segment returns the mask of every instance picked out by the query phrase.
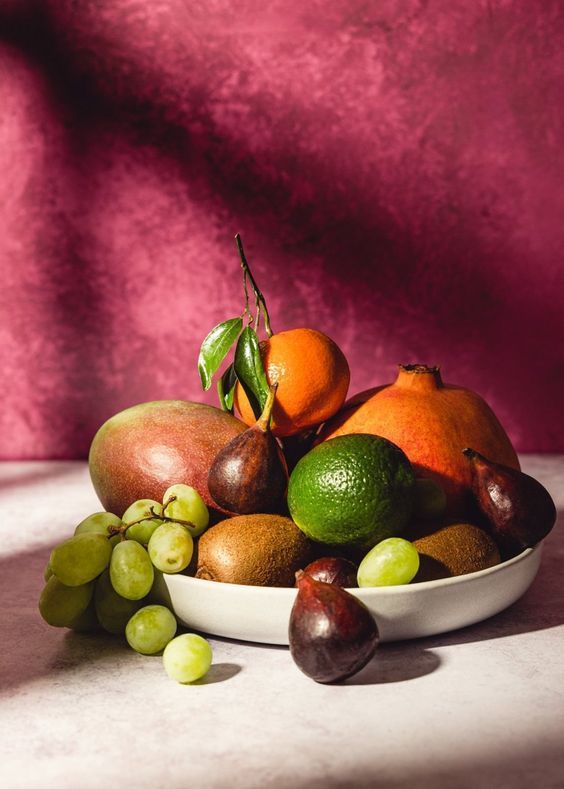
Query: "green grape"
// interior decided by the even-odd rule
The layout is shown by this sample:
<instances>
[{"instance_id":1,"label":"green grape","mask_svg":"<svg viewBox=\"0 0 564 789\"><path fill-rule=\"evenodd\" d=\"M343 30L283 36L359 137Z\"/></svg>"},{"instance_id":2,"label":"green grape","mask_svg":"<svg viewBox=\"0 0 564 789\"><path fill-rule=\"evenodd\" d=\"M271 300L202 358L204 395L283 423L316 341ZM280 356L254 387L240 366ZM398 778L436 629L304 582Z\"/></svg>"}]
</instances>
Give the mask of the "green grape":
<instances>
[{"instance_id":1,"label":"green grape","mask_svg":"<svg viewBox=\"0 0 564 789\"><path fill-rule=\"evenodd\" d=\"M108 526L121 526L121 520L114 513L105 512L97 512L89 516L80 522L76 527L74 533L75 535L83 533L97 533L109 536Z\"/></svg>"},{"instance_id":2,"label":"green grape","mask_svg":"<svg viewBox=\"0 0 564 789\"><path fill-rule=\"evenodd\" d=\"M57 627L72 627L74 622L86 611L92 598L94 586L92 582L77 586L66 586L53 575L47 582L40 597L39 604L39 610L42 617L48 624Z\"/></svg>"},{"instance_id":3,"label":"green grape","mask_svg":"<svg viewBox=\"0 0 564 789\"><path fill-rule=\"evenodd\" d=\"M122 541L114 548L110 563L110 575L111 583L115 591L124 598L131 600L139 600L146 596L152 587L154 576L153 567L146 549L136 541Z\"/></svg>"},{"instance_id":4,"label":"green grape","mask_svg":"<svg viewBox=\"0 0 564 789\"><path fill-rule=\"evenodd\" d=\"M359 587L374 587L405 584L409 583L415 576L419 568L419 555L413 544L401 538L392 537L382 541L372 548L359 565L357 577Z\"/></svg>"},{"instance_id":5,"label":"green grape","mask_svg":"<svg viewBox=\"0 0 564 789\"><path fill-rule=\"evenodd\" d=\"M98 630L100 626L99 624L93 599L92 599L84 612L75 619L72 622L69 626L72 630L79 632L88 632Z\"/></svg>"},{"instance_id":6,"label":"green grape","mask_svg":"<svg viewBox=\"0 0 564 789\"><path fill-rule=\"evenodd\" d=\"M168 521L155 530L149 542L148 549L150 558L155 567L166 573L176 573L186 568L190 562L193 552L193 538L184 525Z\"/></svg>"},{"instance_id":7,"label":"green grape","mask_svg":"<svg viewBox=\"0 0 564 789\"><path fill-rule=\"evenodd\" d=\"M159 502L149 499L143 499L135 502L126 510L122 518L124 524L134 524L126 530L126 538L130 540L134 540L146 546L154 530L164 522L157 518L152 517L152 512L161 515L163 511L163 507Z\"/></svg>"},{"instance_id":8,"label":"green grape","mask_svg":"<svg viewBox=\"0 0 564 789\"><path fill-rule=\"evenodd\" d=\"M105 570L95 582L94 601L98 620L103 629L114 635L123 635L128 621L139 608L142 602L126 599L117 593L111 583L109 570Z\"/></svg>"},{"instance_id":9,"label":"green grape","mask_svg":"<svg viewBox=\"0 0 564 789\"><path fill-rule=\"evenodd\" d=\"M438 518L444 514L447 504L446 495L442 487L432 480L427 478L416 478L414 508L413 516L425 519L431 519Z\"/></svg>"},{"instance_id":10,"label":"green grape","mask_svg":"<svg viewBox=\"0 0 564 789\"><path fill-rule=\"evenodd\" d=\"M49 563L54 574L61 582L68 586L76 586L84 584L96 578L108 565L112 551L112 547L108 539L99 533L83 533L74 536L62 543L53 550L50 557Z\"/></svg>"},{"instance_id":11,"label":"green grape","mask_svg":"<svg viewBox=\"0 0 564 789\"><path fill-rule=\"evenodd\" d=\"M180 483L171 486L166 491L163 497L164 513L167 517L184 521L188 521L193 524L195 528L190 527L190 532L193 537L199 536L207 527L209 523L209 512L205 503L196 489L187 485Z\"/></svg>"},{"instance_id":12,"label":"green grape","mask_svg":"<svg viewBox=\"0 0 564 789\"><path fill-rule=\"evenodd\" d=\"M163 658L164 667L169 677L180 683L186 683L193 682L203 677L209 669L212 661L213 654L210 644L201 636L194 634L183 634L171 640L164 649Z\"/></svg>"},{"instance_id":13,"label":"green grape","mask_svg":"<svg viewBox=\"0 0 564 789\"><path fill-rule=\"evenodd\" d=\"M125 631L126 638L131 648L142 654L151 655L161 652L176 634L177 624L175 617L169 609L161 605L148 605L138 610L128 622Z\"/></svg>"}]
</instances>

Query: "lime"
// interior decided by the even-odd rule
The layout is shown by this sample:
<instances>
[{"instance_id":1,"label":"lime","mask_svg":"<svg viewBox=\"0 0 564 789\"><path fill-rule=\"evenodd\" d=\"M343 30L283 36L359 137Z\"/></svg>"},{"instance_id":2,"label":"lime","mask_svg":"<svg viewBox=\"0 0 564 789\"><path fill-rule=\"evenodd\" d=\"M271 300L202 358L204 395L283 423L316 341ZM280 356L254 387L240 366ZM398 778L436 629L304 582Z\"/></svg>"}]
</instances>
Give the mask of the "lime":
<instances>
[{"instance_id":1,"label":"lime","mask_svg":"<svg viewBox=\"0 0 564 789\"><path fill-rule=\"evenodd\" d=\"M315 447L298 462L290 477L288 491L288 505L292 519L310 539L332 545L357 545L369 548L385 538L399 535L407 524L413 508L415 480L411 464L402 450L387 439L369 434L349 434L328 440Z\"/></svg>"}]
</instances>

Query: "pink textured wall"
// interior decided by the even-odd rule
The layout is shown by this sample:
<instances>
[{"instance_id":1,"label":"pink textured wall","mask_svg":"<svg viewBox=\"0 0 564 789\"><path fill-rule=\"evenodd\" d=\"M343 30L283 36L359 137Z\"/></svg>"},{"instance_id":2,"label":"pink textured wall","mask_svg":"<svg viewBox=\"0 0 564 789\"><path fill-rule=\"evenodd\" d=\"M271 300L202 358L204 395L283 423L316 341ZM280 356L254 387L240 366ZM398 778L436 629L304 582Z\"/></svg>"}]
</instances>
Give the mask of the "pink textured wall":
<instances>
[{"instance_id":1,"label":"pink textured wall","mask_svg":"<svg viewBox=\"0 0 564 789\"><path fill-rule=\"evenodd\" d=\"M563 250L564 14L561 2L434 0L330 0L303 2L148 0L5 0L0 7L0 263L3 285L0 315L0 349L3 379L0 416L0 457L72 457L85 455L94 430L112 413L139 401L172 397L202 399L195 369L199 343L212 324L241 311L240 277L232 236L239 230L269 304L275 331L305 324L328 332L345 349L353 370L351 392L393 379L396 362L440 363L447 381L475 388L489 400L520 450L564 451L564 295Z\"/></svg>"}]
</instances>

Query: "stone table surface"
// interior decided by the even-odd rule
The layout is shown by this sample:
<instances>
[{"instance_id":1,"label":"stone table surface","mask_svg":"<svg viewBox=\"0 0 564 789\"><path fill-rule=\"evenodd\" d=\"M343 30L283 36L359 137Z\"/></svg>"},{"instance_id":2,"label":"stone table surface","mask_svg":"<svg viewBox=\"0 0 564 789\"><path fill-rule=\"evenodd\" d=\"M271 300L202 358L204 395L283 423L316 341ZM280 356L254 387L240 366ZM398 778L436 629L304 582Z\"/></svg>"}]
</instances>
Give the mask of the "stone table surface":
<instances>
[{"instance_id":1,"label":"stone table surface","mask_svg":"<svg viewBox=\"0 0 564 789\"><path fill-rule=\"evenodd\" d=\"M410 642L381 645L373 662L343 685L325 686L312 682L296 668L287 649L211 638L215 660L206 680L192 686L180 686L166 677L160 657L142 657L111 636L77 634L45 625L36 609L50 548L70 533L77 522L100 507L90 484L85 462L25 462L0 464L0 585L0 787L22 787L225 787L564 787L564 456L523 456L523 469L540 479L552 493L559 510L559 523L546 541L540 571L529 591L512 607L489 620L459 631Z\"/></svg>"}]
</instances>

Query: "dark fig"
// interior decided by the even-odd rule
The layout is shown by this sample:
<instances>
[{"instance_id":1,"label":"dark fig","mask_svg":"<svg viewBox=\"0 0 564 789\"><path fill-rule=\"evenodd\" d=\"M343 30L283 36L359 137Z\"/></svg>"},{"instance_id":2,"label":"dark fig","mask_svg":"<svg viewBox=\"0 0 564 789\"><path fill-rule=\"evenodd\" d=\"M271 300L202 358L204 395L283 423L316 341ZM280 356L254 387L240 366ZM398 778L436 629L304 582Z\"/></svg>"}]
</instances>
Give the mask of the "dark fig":
<instances>
[{"instance_id":1,"label":"dark fig","mask_svg":"<svg viewBox=\"0 0 564 789\"><path fill-rule=\"evenodd\" d=\"M305 568L303 572L318 581L330 584L335 584L340 587L346 588L358 587L357 578L358 567L347 559L340 557L332 557L328 556L319 558L312 562Z\"/></svg>"},{"instance_id":2,"label":"dark fig","mask_svg":"<svg viewBox=\"0 0 564 789\"><path fill-rule=\"evenodd\" d=\"M271 415L277 386L275 383L271 388L261 416L255 424L237 436L222 449L213 461L208 476L208 488L213 500L221 507L236 514L275 513L280 512L283 507L288 481L288 470L282 449L270 430Z\"/></svg>"},{"instance_id":3,"label":"dark fig","mask_svg":"<svg viewBox=\"0 0 564 789\"><path fill-rule=\"evenodd\" d=\"M320 683L330 683L346 679L361 670L374 655L379 639L378 630L375 621L367 607L357 598L338 586L321 582L304 573L299 573L297 578L298 592L291 613L289 627L290 652L299 669L308 676Z\"/></svg>"},{"instance_id":4,"label":"dark fig","mask_svg":"<svg viewBox=\"0 0 564 789\"><path fill-rule=\"evenodd\" d=\"M488 521L493 535L504 550L513 554L534 545L547 536L554 525L557 513L553 500L544 486L534 478L516 469L500 464L492 462L475 450L469 448L462 450L472 467L472 490L479 508Z\"/></svg>"}]
</instances>

